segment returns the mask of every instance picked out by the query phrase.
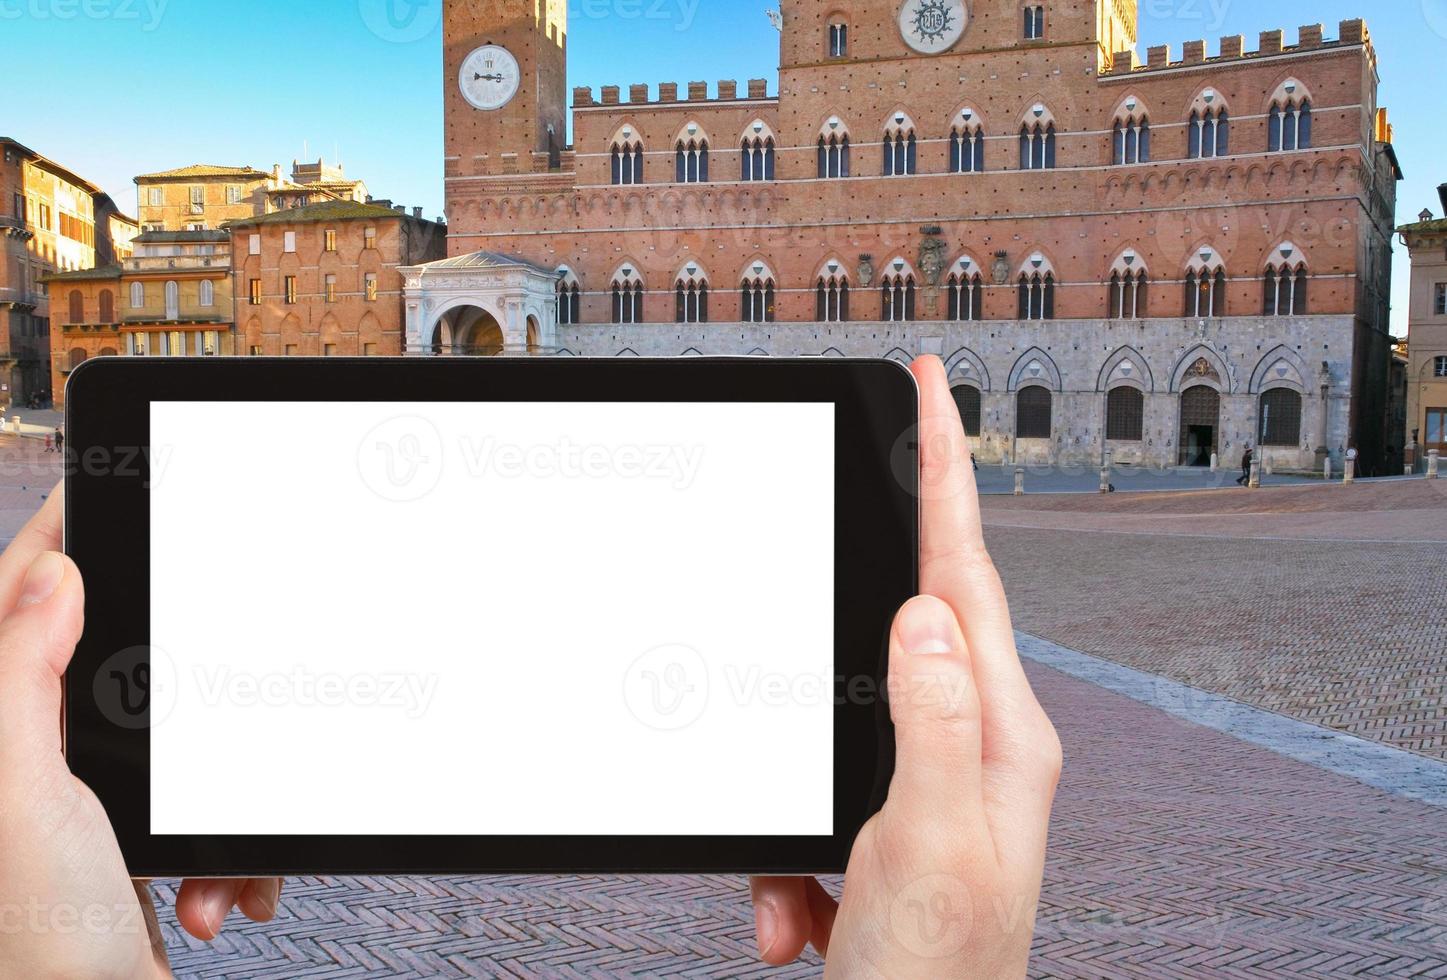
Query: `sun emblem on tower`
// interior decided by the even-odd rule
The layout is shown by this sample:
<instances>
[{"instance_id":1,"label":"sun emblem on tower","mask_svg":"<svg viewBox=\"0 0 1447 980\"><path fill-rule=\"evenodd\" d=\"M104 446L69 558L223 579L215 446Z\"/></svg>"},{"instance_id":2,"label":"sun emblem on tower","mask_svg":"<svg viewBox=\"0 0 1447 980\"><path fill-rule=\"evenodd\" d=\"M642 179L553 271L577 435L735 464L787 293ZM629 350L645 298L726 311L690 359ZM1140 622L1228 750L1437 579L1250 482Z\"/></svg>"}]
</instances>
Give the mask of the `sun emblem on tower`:
<instances>
[{"instance_id":1,"label":"sun emblem on tower","mask_svg":"<svg viewBox=\"0 0 1447 980\"><path fill-rule=\"evenodd\" d=\"M922 53L931 54L942 52L951 47L963 34L967 20L967 14L963 0L907 0L900 9L899 26L902 37L911 48Z\"/></svg>"}]
</instances>

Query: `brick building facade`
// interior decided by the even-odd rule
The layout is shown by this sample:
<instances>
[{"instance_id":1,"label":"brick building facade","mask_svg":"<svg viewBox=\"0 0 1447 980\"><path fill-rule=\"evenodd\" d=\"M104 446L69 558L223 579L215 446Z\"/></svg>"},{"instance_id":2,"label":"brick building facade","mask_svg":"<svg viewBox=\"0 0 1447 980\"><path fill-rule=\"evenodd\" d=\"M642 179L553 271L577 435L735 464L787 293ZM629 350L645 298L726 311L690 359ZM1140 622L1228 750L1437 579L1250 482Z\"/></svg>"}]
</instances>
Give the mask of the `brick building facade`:
<instances>
[{"instance_id":1,"label":"brick building facade","mask_svg":"<svg viewBox=\"0 0 1447 980\"><path fill-rule=\"evenodd\" d=\"M1246 443L1260 443L1275 466L1309 468L1354 446L1368 472L1383 465L1390 245L1398 170L1377 92L1376 55L1362 21L1341 22L1333 40L1311 25L1289 46L1279 30L1262 31L1253 51L1239 37L1187 42L1179 58L1162 46L1137 59L1133 0L965 3L960 0L783 0L777 95L766 81L643 85L572 91L571 145L565 145L566 8L562 0L449 0L444 15L446 179L452 270L408 269L408 350L474 352L495 336L505 349L593 355L781 354L944 357L982 460L1123 461L1167 465L1207 463L1213 451L1233 464ZM516 263L507 296L498 262Z\"/></svg>"},{"instance_id":2,"label":"brick building facade","mask_svg":"<svg viewBox=\"0 0 1447 980\"><path fill-rule=\"evenodd\" d=\"M1405 437L1417 470L1421 472L1427 454L1434 449L1447 460L1447 183L1438 188L1445 217L1434 218L1429 210L1423 210L1417 222L1404 226L1400 230L1409 251L1411 271L1407 343Z\"/></svg>"}]
</instances>

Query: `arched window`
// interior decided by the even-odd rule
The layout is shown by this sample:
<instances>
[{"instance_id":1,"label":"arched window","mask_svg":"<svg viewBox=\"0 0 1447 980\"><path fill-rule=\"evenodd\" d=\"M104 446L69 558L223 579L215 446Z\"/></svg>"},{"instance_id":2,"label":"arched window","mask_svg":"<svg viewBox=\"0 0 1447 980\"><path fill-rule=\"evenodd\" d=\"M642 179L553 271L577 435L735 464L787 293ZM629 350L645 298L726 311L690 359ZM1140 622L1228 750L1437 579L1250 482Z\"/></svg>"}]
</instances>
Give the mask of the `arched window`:
<instances>
[{"instance_id":1,"label":"arched window","mask_svg":"<svg viewBox=\"0 0 1447 980\"><path fill-rule=\"evenodd\" d=\"M915 174L917 167L915 131L907 118L901 112L894 117L891 124L884 133L882 175L887 176L901 176Z\"/></svg>"},{"instance_id":2,"label":"arched window","mask_svg":"<svg viewBox=\"0 0 1447 980\"><path fill-rule=\"evenodd\" d=\"M1051 414L1052 394L1047 388L1037 385L1031 385L1020 389L1017 393L1016 416L1016 438L1049 438L1051 434Z\"/></svg>"},{"instance_id":3,"label":"arched window","mask_svg":"<svg viewBox=\"0 0 1447 980\"><path fill-rule=\"evenodd\" d=\"M881 319L888 322L898 322L913 321L915 317L916 284L913 274L909 272L897 272L893 275L886 275L881 282L882 304Z\"/></svg>"},{"instance_id":4,"label":"arched window","mask_svg":"<svg viewBox=\"0 0 1447 980\"><path fill-rule=\"evenodd\" d=\"M69 367L72 371L79 367L87 358L87 352L82 348L73 348L69 353Z\"/></svg>"},{"instance_id":5,"label":"arched window","mask_svg":"<svg viewBox=\"0 0 1447 980\"><path fill-rule=\"evenodd\" d=\"M1199 109L1193 109L1188 120L1188 157L1194 159L1226 156L1229 152L1229 118L1225 106L1207 106Z\"/></svg>"},{"instance_id":6,"label":"arched window","mask_svg":"<svg viewBox=\"0 0 1447 980\"><path fill-rule=\"evenodd\" d=\"M84 322L84 303L83 294L78 290L73 290L69 293L68 300L68 322L74 324Z\"/></svg>"},{"instance_id":7,"label":"arched window","mask_svg":"<svg viewBox=\"0 0 1447 980\"><path fill-rule=\"evenodd\" d=\"M1055 145L1055 128L1052 122L1044 124L1037 122L1033 124L1023 124L1020 133L1020 169L1025 170L1052 169L1056 166Z\"/></svg>"},{"instance_id":8,"label":"arched window","mask_svg":"<svg viewBox=\"0 0 1447 980\"><path fill-rule=\"evenodd\" d=\"M1018 318L1028 320L1054 319L1054 277L1052 272L1047 272L1021 273L1018 282Z\"/></svg>"},{"instance_id":9,"label":"arched window","mask_svg":"<svg viewBox=\"0 0 1447 980\"><path fill-rule=\"evenodd\" d=\"M823 322L845 322L849 320L849 288L847 277L837 269L822 272L817 280L816 291L816 320Z\"/></svg>"},{"instance_id":10,"label":"arched window","mask_svg":"<svg viewBox=\"0 0 1447 980\"><path fill-rule=\"evenodd\" d=\"M214 283L210 280L201 280L198 289L198 302L201 307L210 307L214 306Z\"/></svg>"},{"instance_id":11,"label":"arched window","mask_svg":"<svg viewBox=\"0 0 1447 980\"><path fill-rule=\"evenodd\" d=\"M760 262L754 264L750 271L742 280L740 289L741 311L740 319L744 322L775 322L775 285L773 274Z\"/></svg>"},{"instance_id":12,"label":"arched window","mask_svg":"<svg viewBox=\"0 0 1447 980\"><path fill-rule=\"evenodd\" d=\"M1135 164L1149 162L1150 156L1150 131L1148 119L1143 115L1130 114L1116 120L1112 133L1113 163L1117 165Z\"/></svg>"},{"instance_id":13,"label":"arched window","mask_svg":"<svg viewBox=\"0 0 1447 980\"><path fill-rule=\"evenodd\" d=\"M950 137L950 172L955 173L984 172L985 168L984 161L984 139L982 126L977 122L973 122L973 112L965 109L962 122L952 127Z\"/></svg>"},{"instance_id":14,"label":"arched window","mask_svg":"<svg viewBox=\"0 0 1447 980\"><path fill-rule=\"evenodd\" d=\"M100 291L98 299L100 323L115 323L115 296L108 288Z\"/></svg>"},{"instance_id":15,"label":"arched window","mask_svg":"<svg viewBox=\"0 0 1447 980\"><path fill-rule=\"evenodd\" d=\"M632 266L624 266L615 274L610 287L612 303L612 323L643 323L643 303L644 289L641 278Z\"/></svg>"},{"instance_id":16,"label":"arched window","mask_svg":"<svg viewBox=\"0 0 1447 980\"><path fill-rule=\"evenodd\" d=\"M832 22L828 26L827 49L829 58L843 58L847 56L848 50L848 25L841 22Z\"/></svg>"},{"instance_id":17,"label":"arched window","mask_svg":"<svg viewBox=\"0 0 1447 980\"><path fill-rule=\"evenodd\" d=\"M952 321L977 321L982 319L982 300L984 285L982 275L977 271L970 272L970 264L951 272L948 279L949 303L948 319Z\"/></svg>"},{"instance_id":18,"label":"arched window","mask_svg":"<svg viewBox=\"0 0 1447 980\"><path fill-rule=\"evenodd\" d=\"M969 384L957 384L950 389L957 407L966 435L973 437L979 437L981 429L981 393L979 389Z\"/></svg>"},{"instance_id":19,"label":"arched window","mask_svg":"<svg viewBox=\"0 0 1447 980\"><path fill-rule=\"evenodd\" d=\"M1127 269L1113 271L1110 278L1108 300L1109 317L1115 319L1135 319L1146 316L1146 294L1148 278L1144 269L1133 272Z\"/></svg>"},{"instance_id":20,"label":"arched window","mask_svg":"<svg viewBox=\"0 0 1447 980\"><path fill-rule=\"evenodd\" d=\"M581 322L580 311L580 290L577 283L560 282L557 291L557 298L556 319L558 324L563 325L577 324Z\"/></svg>"},{"instance_id":21,"label":"arched window","mask_svg":"<svg viewBox=\"0 0 1447 980\"><path fill-rule=\"evenodd\" d=\"M1303 98L1295 99L1288 98L1272 102L1268 118L1268 152L1288 152L1311 147L1311 131L1312 121L1310 100Z\"/></svg>"},{"instance_id":22,"label":"arched window","mask_svg":"<svg viewBox=\"0 0 1447 980\"><path fill-rule=\"evenodd\" d=\"M689 264L680 274L675 283L675 323L708 323L708 285L706 276L696 264Z\"/></svg>"},{"instance_id":23,"label":"arched window","mask_svg":"<svg viewBox=\"0 0 1447 980\"><path fill-rule=\"evenodd\" d=\"M1036 40L1043 39L1045 35L1044 6L1040 4L1027 4L1024 8L1024 26L1023 37L1027 40Z\"/></svg>"},{"instance_id":24,"label":"arched window","mask_svg":"<svg viewBox=\"0 0 1447 980\"><path fill-rule=\"evenodd\" d=\"M675 176L676 182L683 183L708 182L708 144L706 139L690 139L686 142L680 140L676 145Z\"/></svg>"},{"instance_id":25,"label":"arched window","mask_svg":"<svg viewBox=\"0 0 1447 980\"><path fill-rule=\"evenodd\" d=\"M1259 416L1260 422L1259 445L1266 446L1296 447L1300 442L1301 408L1301 395L1294 390L1283 388L1275 388L1262 393L1259 402Z\"/></svg>"},{"instance_id":26,"label":"arched window","mask_svg":"<svg viewBox=\"0 0 1447 980\"><path fill-rule=\"evenodd\" d=\"M741 147L741 180L746 181L775 180L775 145L772 136L763 136L755 135L743 139Z\"/></svg>"},{"instance_id":27,"label":"arched window","mask_svg":"<svg viewBox=\"0 0 1447 980\"><path fill-rule=\"evenodd\" d=\"M821 135L818 142L818 178L838 178L850 176L850 143L848 135L831 133L827 137Z\"/></svg>"},{"instance_id":28,"label":"arched window","mask_svg":"<svg viewBox=\"0 0 1447 980\"><path fill-rule=\"evenodd\" d=\"M626 185L641 184L643 180L643 149L641 141L625 139L621 142L615 142L611 149L611 183L615 185Z\"/></svg>"},{"instance_id":29,"label":"arched window","mask_svg":"<svg viewBox=\"0 0 1447 980\"><path fill-rule=\"evenodd\" d=\"M1144 397L1142 391L1132 386L1124 385L1111 389L1107 395L1106 438L1110 440L1127 441L1143 441L1143 415Z\"/></svg>"},{"instance_id":30,"label":"arched window","mask_svg":"<svg viewBox=\"0 0 1447 980\"><path fill-rule=\"evenodd\" d=\"M1292 264L1283 260L1278 260L1267 265L1263 279L1263 316L1276 316L1303 315L1307 313L1307 289L1308 277L1305 262Z\"/></svg>"},{"instance_id":31,"label":"arched window","mask_svg":"<svg viewBox=\"0 0 1447 980\"><path fill-rule=\"evenodd\" d=\"M136 281L131 283L129 287L130 297L130 305L132 309L140 309L144 307L146 303L144 282Z\"/></svg>"},{"instance_id":32,"label":"arched window","mask_svg":"<svg viewBox=\"0 0 1447 980\"><path fill-rule=\"evenodd\" d=\"M1227 278L1219 256L1211 248L1203 248L1188 268L1185 280L1185 299L1184 316L1197 318L1220 317L1227 315L1226 289Z\"/></svg>"},{"instance_id":33,"label":"arched window","mask_svg":"<svg viewBox=\"0 0 1447 980\"><path fill-rule=\"evenodd\" d=\"M175 281L166 281L164 288L165 318L169 320L179 319L179 284Z\"/></svg>"}]
</instances>

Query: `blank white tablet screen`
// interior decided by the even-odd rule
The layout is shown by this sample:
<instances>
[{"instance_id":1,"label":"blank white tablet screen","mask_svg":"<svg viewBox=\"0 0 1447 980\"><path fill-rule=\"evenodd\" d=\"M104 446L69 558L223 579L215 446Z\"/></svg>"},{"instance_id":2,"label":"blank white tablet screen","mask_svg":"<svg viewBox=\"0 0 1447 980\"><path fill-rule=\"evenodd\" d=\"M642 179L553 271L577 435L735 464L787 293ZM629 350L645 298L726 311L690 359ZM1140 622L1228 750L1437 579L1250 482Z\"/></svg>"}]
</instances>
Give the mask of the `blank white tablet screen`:
<instances>
[{"instance_id":1,"label":"blank white tablet screen","mask_svg":"<svg viewBox=\"0 0 1447 980\"><path fill-rule=\"evenodd\" d=\"M833 657L834 405L814 403L458 403L158 402L151 408L151 830L153 834L830 835L833 829Z\"/></svg>"}]
</instances>

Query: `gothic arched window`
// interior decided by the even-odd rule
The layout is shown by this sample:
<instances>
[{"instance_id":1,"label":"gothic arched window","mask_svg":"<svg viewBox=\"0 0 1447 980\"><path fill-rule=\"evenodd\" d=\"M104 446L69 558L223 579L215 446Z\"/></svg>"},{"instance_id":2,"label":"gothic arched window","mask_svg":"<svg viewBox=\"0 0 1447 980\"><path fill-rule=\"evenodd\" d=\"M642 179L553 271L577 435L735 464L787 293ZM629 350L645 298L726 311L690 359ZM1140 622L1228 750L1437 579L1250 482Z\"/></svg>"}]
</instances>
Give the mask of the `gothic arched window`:
<instances>
[{"instance_id":1,"label":"gothic arched window","mask_svg":"<svg viewBox=\"0 0 1447 980\"><path fill-rule=\"evenodd\" d=\"M1052 272L1047 271L1044 273L1036 272L1029 274L1021 273L1018 280L1018 319L1033 320L1054 319L1054 277Z\"/></svg>"},{"instance_id":2,"label":"gothic arched window","mask_svg":"<svg viewBox=\"0 0 1447 980\"><path fill-rule=\"evenodd\" d=\"M950 173L984 172L984 162L984 139L982 127L978 123L974 124L965 123L951 128L950 141Z\"/></svg>"},{"instance_id":3,"label":"gothic arched window","mask_svg":"<svg viewBox=\"0 0 1447 980\"><path fill-rule=\"evenodd\" d=\"M885 132L883 144L883 167L882 172L884 176L900 176L914 174L917 168L916 139L913 129L900 126Z\"/></svg>"},{"instance_id":4,"label":"gothic arched window","mask_svg":"<svg viewBox=\"0 0 1447 980\"><path fill-rule=\"evenodd\" d=\"M1283 101L1273 101L1268 117L1268 152L1287 151L1311 148L1312 111L1310 101L1304 98L1298 99L1287 99Z\"/></svg>"},{"instance_id":5,"label":"gothic arched window","mask_svg":"<svg viewBox=\"0 0 1447 980\"><path fill-rule=\"evenodd\" d=\"M821 134L818 143L818 178L837 178L850 176L850 141L848 135L830 134L827 138Z\"/></svg>"},{"instance_id":6,"label":"gothic arched window","mask_svg":"<svg viewBox=\"0 0 1447 980\"><path fill-rule=\"evenodd\" d=\"M1052 395L1048 388L1038 385L1031 385L1020 389L1017 393L1016 416L1016 438L1049 438L1051 434Z\"/></svg>"},{"instance_id":7,"label":"gothic arched window","mask_svg":"<svg viewBox=\"0 0 1447 980\"><path fill-rule=\"evenodd\" d=\"M677 183L695 183L708 181L708 144L706 139L689 139L686 143L682 139L676 144L675 179Z\"/></svg>"},{"instance_id":8,"label":"gothic arched window","mask_svg":"<svg viewBox=\"0 0 1447 980\"><path fill-rule=\"evenodd\" d=\"M1107 440L1132 441L1143 441L1143 414L1144 398L1141 390L1127 384L1110 389L1107 396L1106 417L1106 436Z\"/></svg>"},{"instance_id":9,"label":"gothic arched window","mask_svg":"<svg viewBox=\"0 0 1447 980\"><path fill-rule=\"evenodd\" d=\"M899 322L911 321L915 319L916 284L913 275L908 273L898 273L892 276L885 276L881 284L882 300L882 321Z\"/></svg>"},{"instance_id":10,"label":"gothic arched window","mask_svg":"<svg viewBox=\"0 0 1447 980\"><path fill-rule=\"evenodd\" d=\"M841 22L833 22L828 25L827 50L829 58L842 58L847 56L848 50L848 25Z\"/></svg>"},{"instance_id":11,"label":"gothic arched window","mask_svg":"<svg viewBox=\"0 0 1447 980\"><path fill-rule=\"evenodd\" d=\"M949 303L948 319L952 321L977 321L983 319L982 314L983 279L979 271L972 274L964 271L951 272L948 279Z\"/></svg>"},{"instance_id":12,"label":"gothic arched window","mask_svg":"<svg viewBox=\"0 0 1447 980\"><path fill-rule=\"evenodd\" d=\"M832 273L827 276L821 274L817 281L816 290L816 320L823 322L844 322L849 320L849 288L846 275Z\"/></svg>"},{"instance_id":13,"label":"gothic arched window","mask_svg":"<svg viewBox=\"0 0 1447 980\"><path fill-rule=\"evenodd\" d=\"M641 184L643 180L643 150L641 141L625 141L621 143L614 143L611 150L611 183L615 185L626 185Z\"/></svg>"},{"instance_id":14,"label":"gothic arched window","mask_svg":"<svg viewBox=\"0 0 1447 980\"><path fill-rule=\"evenodd\" d=\"M1281 260L1267 265L1263 278L1263 316L1303 315L1307 313L1307 289L1308 277L1305 262L1299 262L1293 265Z\"/></svg>"},{"instance_id":15,"label":"gothic arched window","mask_svg":"<svg viewBox=\"0 0 1447 980\"><path fill-rule=\"evenodd\" d=\"M1301 411L1302 401L1299 393L1291 389L1275 388L1262 393L1259 402L1259 444L1263 446L1275 446L1294 447L1300 443Z\"/></svg>"},{"instance_id":16,"label":"gothic arched window","mask_svg":"<svg viewBox=\"0 0 1447 980\"><path fill-rule=\"evenodd\" d=\"M1053 122L1045 124L1038 123L1032 124L1023 124L1020 133L1020 169L1025 170L1053 169L1056 165L1055 142L1055 129Z\"/></svg>"},{"instance_id":17,"label":"gothic arched window","mask_svg":"<svg viewBox=\"0 0 1447 980\"><path fill-rule=\"evenodd\" d=\"M635 270L630 267L622 269L614 278L610 288L612 303L612 323L636 323L643 322L643 306L644 288L641 279Z\"/></svg>"},{"instance_id":18,"label":"gothic arched window","mask_svg":"<svg viewBox=\"0 0 1447 980\"><path fill-rule=\"evenodd\" d=\"M675 323L708 323L708 279L697 265L690 265L681 272L675 283Z\"/></svg>"},{"instance_id":19,"label":"gothic arched window","mask_svg":"<svg viewBox=\"0 0 1447 980\"><path fill-rule=\"evenodd\" d=\"M1134 319L1144 317L1146 313L1146 292L1148 279L1146 271L1142 269L1133 273L1129 270L1112 272L1108 289L1108 303L1109 317L1115 319Z\"/></svg>"},{"instance_id":20,"label":"gothic arched window","mask_svg":"<svg viewBox=\"0 0 1447 980\"><path fill-rule=\"evenodd\" d=\"M1229 117L1225 106L1213 108L1209 107L1191 112L1188 122L1188 157L1194 159L1226 156L1229 152Z\"/></svg>"},{"instance_id":21,"label":"gothic arched window","mask_svg":"<svg viewBox=\"0 0 1447 980\"><path fill-rule=\"evenodd\" d=\"M775 283L771 275L747 277L741 282L741 321L746 322L773 322L775 318Z\"/></svg>"},{"instance_id":22,"label":"gothic arched window","mask_svg":"<svg viewBox=\"0 0 1447 980\"><path fill-rule=\"evenodd\" d=\"M1112 133L1112 159L1114 164L1123 165L1150 162L1150 131L1148 119L1143 115L1138 117L1132 114L1116 120Z\"/></svg>"},{"instance_id":23,"label":"gothic arched window","mask_svg":"<svg viewBox=\"0 0 1447 980\"><path fill-rule=\"evenodd\" d=\"M966 436L979 437L981 429L981 390L969 384L957 384L950 389L957 407Z\"/></svg>"},{"instance_id":24,"label":"gothic arched window","mask_svg":"<svg viewBox=\"0 0 1447 980\"><path fill-rule=\"evenodd\" d=\"M775 180L775 145L772 136L754 136L743 139L741 147L741 180L746 181Z\"/></svg>"}]
</instances>

